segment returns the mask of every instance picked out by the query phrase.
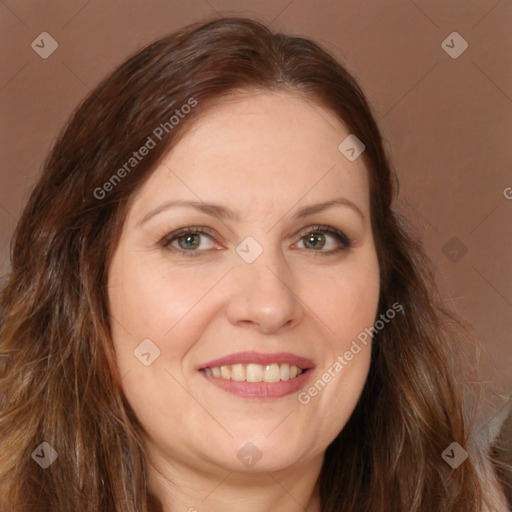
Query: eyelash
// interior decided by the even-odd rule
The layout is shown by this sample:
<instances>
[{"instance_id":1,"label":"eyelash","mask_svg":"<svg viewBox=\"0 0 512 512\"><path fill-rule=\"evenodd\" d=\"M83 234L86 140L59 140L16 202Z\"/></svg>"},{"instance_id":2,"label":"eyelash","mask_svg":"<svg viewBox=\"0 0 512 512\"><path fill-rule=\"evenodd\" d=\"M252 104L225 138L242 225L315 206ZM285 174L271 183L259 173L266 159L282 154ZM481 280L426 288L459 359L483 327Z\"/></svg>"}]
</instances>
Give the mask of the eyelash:
<instances>
[{"instance_id":1,"label":"eyelash","mask_svg":"<svg viewBox=\"0 0 512 512\"><path fill-rule=\"evenodd\" d=\"M339 248L328 251L320 251L309 250L320 256L330 256L346 250L353 246L353 241L347 235L333 227L324 225L313 225L301 231L299 235L301 240L312 234L323 234L332 235L340 244ZM177 230L165 236L159 243L162 247L177 253L181 256L186 257L199 257L205 250L192 250L188 251L170 246L172 242L186 235L204 234L213 239L214 237L210 229L205 227L197 226L192 226Z\"/></svg>"}]
</instances>

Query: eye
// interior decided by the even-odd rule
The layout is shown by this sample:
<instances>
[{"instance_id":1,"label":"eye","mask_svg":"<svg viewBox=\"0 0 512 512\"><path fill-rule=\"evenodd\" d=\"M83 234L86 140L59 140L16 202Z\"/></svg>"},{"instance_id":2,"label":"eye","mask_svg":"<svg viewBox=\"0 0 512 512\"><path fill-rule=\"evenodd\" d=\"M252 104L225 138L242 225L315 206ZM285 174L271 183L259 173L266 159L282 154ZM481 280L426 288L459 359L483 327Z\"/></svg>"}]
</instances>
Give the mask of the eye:
<instances>
[{"instance_id":1,"label":"eye","mask_svg":"<svg viewBox=\"0 0 512 512\"><path fill-rule=\"evenodd\" d=\"M301 241L306 249L311 249L321 255L331 255L347 249L352 246L352 240L339 230L330 226L317 225L315 226L311 226L300 233ZM334 239L334 242L329 243L329 238ZM330 246L330 250L324 250L327 247Z\"/></svg>"},{"instance_id":2,"label":"eye","mask_svg":"<svg viewBox=\"0 0 512 512\"><path fill-rule=\"evenodd\" d=\"M161 240L160 245L165 248L181 253L188 252L187 256L199 256L200 251L209 250L213 249L215 246L212 239L213 235L208 228L202 227L187 227L176 231L166 236ZM204 244L202 239L206 238L210 240L210 243ZM191 254L197 252L198 254Z\"/></svg>"},{"instance_id":3,"label":"eye","mask_svg":"<svg viewBox=\"0 0 512 512\"><path fill-rule=\"evenodd\" d=\"M205 227L194 226L179 229L165 236L159 243L164 248L172 251L182 256L198 257L205 251L218 250L219 248L214 242L214 236L213 231ZM310 249L320 255L326 256L338 253L351 247L353 243L345 234L337 229L330 226L316 225L307 228L300 233L300 240L303 244L301 248ZM204 243L205 238L209 243Z\"/></svg>"}]
</instances>

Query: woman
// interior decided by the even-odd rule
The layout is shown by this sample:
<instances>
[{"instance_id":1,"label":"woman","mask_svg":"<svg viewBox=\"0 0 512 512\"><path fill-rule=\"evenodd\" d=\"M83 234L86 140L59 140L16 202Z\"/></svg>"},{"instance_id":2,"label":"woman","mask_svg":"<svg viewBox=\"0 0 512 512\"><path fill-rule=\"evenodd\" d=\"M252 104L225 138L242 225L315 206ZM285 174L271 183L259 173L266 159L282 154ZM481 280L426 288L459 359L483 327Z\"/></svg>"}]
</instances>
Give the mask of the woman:
<instances>
[{"instance_id":1,"label":"woman","mask_svg":"<svg viewBox=\"0 0 512 512\"><path fill-rule=\"evenodd\" d=\"M391 209L395 178L387 161L380 134L361 90L344 68L313 42L275 33L248 19L222 19L186 28L147 47L116 70L82 104L57 142L21 218L13 242L11 275L2 294L0 497L2 510L147 511L203 510L288 511L504 511L504 502L482 448L473 443L464 417L460 335L451 316L436 306L428 270L418 247Z\"/></svg>"}]
</instances>

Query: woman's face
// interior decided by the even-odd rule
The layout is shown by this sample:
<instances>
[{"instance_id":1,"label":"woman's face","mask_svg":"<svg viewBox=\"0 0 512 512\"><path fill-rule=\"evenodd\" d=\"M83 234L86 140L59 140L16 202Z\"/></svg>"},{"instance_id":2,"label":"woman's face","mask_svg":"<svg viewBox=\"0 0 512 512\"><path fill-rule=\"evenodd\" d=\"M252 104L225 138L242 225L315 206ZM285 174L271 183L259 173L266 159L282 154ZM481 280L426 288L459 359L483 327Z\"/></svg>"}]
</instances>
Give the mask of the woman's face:
<instances>
[{"instance_id":1,"label":"woman's face","mask_svg":"<svg viewBox=\"0 0 512 512\"><path fill-rule=\"evenodd\" d=\"M183 464L203 470L220 467L232 471L275 471L299 463L320 462L325 449L343 428L358 401L369 370L371 345L352 341L375 321L379 292L378 262L371 230L367 171L361 157L350 162L337 147L350 134L332 112L291 94L264 92L234 96L209 110L178 143L134 197L110 268L108 288L114 343L125 395L147 432L152 455L172 465ZM293 365L307 370L295 378Z\"/></svg>"}]
</instances>

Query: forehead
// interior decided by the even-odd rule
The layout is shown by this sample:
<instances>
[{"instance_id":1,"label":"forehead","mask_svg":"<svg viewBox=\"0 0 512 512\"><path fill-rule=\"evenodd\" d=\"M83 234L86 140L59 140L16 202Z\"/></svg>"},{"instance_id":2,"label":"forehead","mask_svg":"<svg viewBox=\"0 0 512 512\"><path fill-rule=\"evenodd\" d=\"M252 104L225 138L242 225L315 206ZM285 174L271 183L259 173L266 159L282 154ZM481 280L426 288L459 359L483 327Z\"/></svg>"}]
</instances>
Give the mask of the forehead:
<instances>
[{"instance_id":1,"label":"forehead","mask_svg":"<svg viewBox=\"0 0 512 512\"><path fill-rule=\"evenodd\" d=\"M182 198L232 204L262 214L268 214L278 206L290 208L293 204L327 200L341 193L360 205L360 209L369 211L367 173L362 157L351 162L339 151L338 146L349 134L347 128L333 112L312 101L290 93L265 91L231 95L208 107L195 121L164 159L141 190L134 205L137 209L178 196Z\"/></svg>"}]
</instances>

